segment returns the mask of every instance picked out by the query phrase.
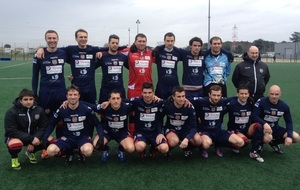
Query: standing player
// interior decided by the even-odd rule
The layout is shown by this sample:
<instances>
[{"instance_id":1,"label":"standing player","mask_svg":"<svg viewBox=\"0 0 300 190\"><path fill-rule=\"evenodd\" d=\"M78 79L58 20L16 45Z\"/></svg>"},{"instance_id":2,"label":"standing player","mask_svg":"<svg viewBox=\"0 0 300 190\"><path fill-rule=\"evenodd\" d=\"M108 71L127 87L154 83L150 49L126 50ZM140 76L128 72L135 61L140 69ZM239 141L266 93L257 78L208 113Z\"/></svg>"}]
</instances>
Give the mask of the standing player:
<instances>
[{"instance_id":1,"label":"standing player","mask_svg":"<svg viewBox=\"0 0 300 190\"><path fill-rule=\"evenodd\" d=\"M173 33L169 32L164 35L165 48L161 50L158 50L158 52L155 52L156 62L157 66L158 80L155 93L158 97L165 99L172 95L172 91L174 87L179 85L178 75L177 70L177 65L181 58L181 54L177 51L174 50L175 36Z\"/></svg>"},{"instance_id":2,"label":"standing player","mask_svg":"<svg viewBox=\"0 0 300 190\"><path fill-rule=\"evenodd\" d=\"M300 139L299 134L293 131L293 124L289 106L285 102L280 99L281 93L281 88L277 85L272 85L269 90L269 97L264 97L260 99L256 102L254 107L253 112L252 118L254 122L258 122L264 129L272 128L272 133L273 139L270 144L274 151L278 153L282 154L283 152L279 144L284 144L285 146L289 146L293 143L297 143ZM283 116L286 126L285 128L279 125L279 119Z\"/></svg>"},{"instance_id":3,"label":"standing player","mask_svg":"<svg viewBox=\"0 0 300 190\"><path fill-rule=\"evenodd\" d=\"M44 138L45 140L50 135L58 121L61 120L63 121L63 136L61 137L55 142L49 145L47 149L48 155L51 157L60 154L64 150L71 150L77 147L80 152L81 157L81 161L85 161L85 157L91 157L93 150L93 145L91 139L89 127L96 126L97 132L99 136L103 139L103 130L101 125L98 119L95 115L92 109L83 103L79 102L80 95L80 91L78 87L73 85L67 88L67 94L68 108L59 108L53 116L49 124L46 132ZM69 161L68 154L66 161ZM93 125L89 125L91 121Z\"/></svg>"},{"instance_id":4,"label":"standing player","mask_svg":"<svg viewBox=\"0 0 300 190\"><path fill-rule=\"evenodd\" d=\"M198 37L193 37L189 42L190 51L187 51L183 49L179 49L175 47L173 48L177 51L180 52L182 56L183 68L182 85L184 89L186 94L186 98L190 99L194 97L200 97L204 96L203 84L204 78L204 72L205 68L204 59L204 54L201 50L201 48L203 44L202 40Z\"/></svg>"},{"instance_id":5,"label":"standing player","mask_svg":"<svg viewBox=\"0 0 300 190\"><path fill-rule=\"evenodd\" d=\"M265 131L260 124L256 123L251 124L251 115L253 108L253 103L249 97L249 89L245 86L240 86L237 90L237 96L228 99L227 107L227 111L229 115L229 119L227 125L227 130L236 134L244 140L244 146L248 144L248 138L251 138L252 147L249 153L250 157L260 162L264 162L264 160L260 154L260 145L268 143L272 140L272 132L271 128L266 128ZM238 153L240 149L233 149L234 152Z\"/></svg>"},{"instance_id":6,"label":"standing player","mask_svg":"<svg viewBox=\"0 0 300 190\"><path fill-rule=\"evenodd\" d=\"M130 101L135 111L135 125L136 129L134 135L134 139L135 147L136 151L140 154L141 159L144 159L146 146L149 144L151 148L150 153L155 158L154 150L157 149L160 153L166 154L169 150L169 148L165 136L163 135L163 131L162 127L163 123L163 119L162 115L160 111L163 105L163 101L153 102L154 95L154 91L152 83L147 82L143 84L142 91L142 97L138 98L134 98Z\"/></svg>"},{"instance_id":7,"label":"standing player","mask_svg":"<svg viewBox=\"0 0 300 190\"><path fill-rule=\"evenodd\" d=\"M61 50L62 49L57 49L57 45L59 38L57 32L53 30L48 30L45 34L45 39L47 43L47 48L44 49L45 53L43 59L40 59L35 56L33 61L32 78L32 89L35 95L39 97L39 102L40 106L44 109L48 117L52 115L59 107L65 99L66 89L64 74L64 65L67 58L65 51ZM40 75L40 84L39 81L39 73ZM39 92L38 89L38 83L39 85Z\"/></svg>"},{"instance_id":8,"label":"standing player","mask_svg":"<svg viewBox=\"0 0 300 190\"><path fill-rule=\"evenodd\" d=\"M131 104L127 103L122 103L121 92L117 90L113 90L109 92L109 97L108 101L110 105L104 109L97 110L98 113L102 114L104 120L103 124L104 130L104 147L100 150L104 150L101 159L103 161L107 161L110 151L108 144L113 138L119 145L117 152L119 157L120 161L125 161L125 157L124 152L131 153L136 149L133 142L133 138L129 135L127 123L128 123L128 116L132 109ZM96 134L94 141L94 145L96 148L100 137Z\"/></svg>"},{"instance_id":9,"label":"standing player","mask_svg":"<svg viewBox=\"0 0 300 190\"><path fill-rule=\"evenodd\" d=\"M205 72L204 81L204 90L205 96L208 96L210 91L210 87L214 85L218 85L222 87L222 93L223 97L227 97L227 89L226 84L227 78L230 74L231 68L231 62L233 61L233 57L231 53L227 52L222 49L222 41L220 37L215 37L210 38L210 43L211 49L210 49L206 52L205 59L206 68Z\"/></svg>"},{"instance_id":10,"label":"standing player","mask_svg":"<svg viewBox=\"0 0 300 190\"><path fill-rule=\"evenodd\" d=\"M197 133L196 118L195 110L193 106L184 106L186 98L185 97L185 92L183 87L176 86L173 90L172 95L173 101L166 104L163 108L163 114L167 116L167 119L165 125L165 132L168 143L171 148L175 148L179 143L179 147L185 150L185 156L187 157L192 153L188 149L189 142L194 146L201 146L201 136Z\"/></svg>"},{"instance_id":11,"label":"standing player","mask_svg":"<svg viewBox=\"0 0 300 190\"><path fill-rule=\"evenodd\" d=\"M222 89L219 85L215 85L210 87L209 97L198 98L196 97L192 102L195 107L197 114L198 126L198 130L201 136L202 142L202 146L201 155L206 158L208 157L207 149L214 143L216 148L216 154L220 157L224 156L219 147L223 146L233 148L241 148L244 144L244 140L236 134L233 134L228 131L222 129L223 117L226 112L226 99L222 98Z\"/></svg>"},{"instance_id":12,"label":"standing player","mask_svg":"<svg viewBox=\"0 0 300 190\"><path fill-rule=\"evenodd\" d=\"M145 82L153 83L152 82L152 65L154 61L154 59L152 55L152 51L148 48L147 47L147 38L145 34L140 33L136 35L134 44L131 46L130 51L128 55L128 63L129 77L127 95L128 98L139 97L142 95L142 87ZM129 121L129 131L132 136L134 135L135 126L134 125L134 114L133 112L130 116Z\"/></svg>"},{"instance_id":13,"label":"standing player","mask_svg":"<svg viewBox=\"0 0 300 190\"><path fill-rule=\"evenodd\" d=\"M31 163L36 164L37 160L34 154L37 151L42 149L41 142L47 126L48 120L42 108L36 105L35 100L35 96L32 90L24 89L19 93L19 97L13 102L14 106L7 111L5 115L4 121L5 133L5 142L7 146L8 151L11 156L12 168L16 170L21 170L21 165L18 159L18 153L22 151L23 146L26 146L26 154L29 158Z\"/></svg>"},{"instance_id":14,"label":"standing player","mask_svg":"<svg viewBox=\"0 0 300 190\"><path fill-rule=\"evenodd\" d=\"M110 90L116 89L121 93L121 97L125 99L125 91L123 83L123 66L128 66L128 60L127 56L119 52L118 53L119 41L119 37L116 35L110 35L109 38L108 43L109 49L107 53L104 53L101 59L97 60L97 67L101 66L102 70L102 79L100 92L99 101L97 102L101 103L108 100Z\"/></svg>"}]
</instances>

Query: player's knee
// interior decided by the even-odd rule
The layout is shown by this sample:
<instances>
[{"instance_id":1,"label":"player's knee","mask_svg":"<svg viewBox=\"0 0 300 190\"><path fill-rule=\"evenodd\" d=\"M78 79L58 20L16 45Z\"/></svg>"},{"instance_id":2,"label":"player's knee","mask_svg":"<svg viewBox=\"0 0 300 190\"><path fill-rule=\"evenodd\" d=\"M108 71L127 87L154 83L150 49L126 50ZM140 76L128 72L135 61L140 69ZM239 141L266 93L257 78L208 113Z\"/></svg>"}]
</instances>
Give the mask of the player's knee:
<instances>
[{"instance_id":1,"label":"player's knee","mask_svg":"<svg viewBox=\"0 0 300 190\"><path fill-rule=\"evenodd\" d=\"M50 157L52 157L56 155L60 152L60 149L54 144L50 144L47 149L47 152Z\"/></svg>"},{"instance_id":2,"label":"player's knee","mask_svg":"<svg viewBox=\"0 0 300 190\"><path fill-rule=\"evenodd\" d=\"M164 154L168 153L169 149L169 147L167 143L163 143L158 146L158 151L162 153L163 154Z\"/></svg>"},{"instance_id":3,"label":"player's knee","mask_svg":"<svg viewBox=\"0 0 300 190\"><path fill-rule=\"evenodd\" d=\"M89 145L85 145L80 148L81 153L85 156L88 157L90 157L92 154L93 150L93 146L91 144Z\"/></svg>"},{"instance_id":4,"label":"player's knee","mask_svg":"<svg viewBox=\"0 0 300 190\"><path fill-rule=\"evenodd\" d=\"M132 144L128 144L124 146L124 148L125 152L129 153L133 153L135 151L135 147L133 143Z\"/></svg>"},{"instance_id":5,"label":"player's knee","mask_svg":"<svg viewBox=\"0 0 300 190\"><path fill-rule=\"evenodd\" d=\"M14 150L21 150L23 146L23 145L22 141L17 141L9 143L8 143L7 147L9 148L7 149Z\"/></svg>"},{"instance_id":6,"label":"player's knee","mask_svg":"<svg viewBox=\"0 0 300 190\"><path fill-rule=\"evenodd\" d=\"M136 143L135 146L136 151L140 153L141 152L145 150L146 146L147 145L143 142L140 141Z\"/></svg>"},{"instance_id":7,"label":"player's knee","mask_svg":"<svg viewBox=\"0 0 300 190\"><path fill-rule=\"evenodd\" d=\"M175 147L178 143L179 145L179 139L174 138L170 138L169 140L168 138L168 143L170 147Z\"/></svg>"}]
</instances>

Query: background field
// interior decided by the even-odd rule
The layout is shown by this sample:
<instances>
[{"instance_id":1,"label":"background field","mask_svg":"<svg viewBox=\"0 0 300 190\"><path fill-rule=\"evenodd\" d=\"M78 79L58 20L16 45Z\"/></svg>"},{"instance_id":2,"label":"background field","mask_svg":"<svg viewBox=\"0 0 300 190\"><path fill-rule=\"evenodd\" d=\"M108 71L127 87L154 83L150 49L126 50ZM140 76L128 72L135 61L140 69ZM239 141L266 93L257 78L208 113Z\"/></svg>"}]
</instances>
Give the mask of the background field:
<instances>
[{"instance_id":1,"label":"background field","mask_svg":"<svg viewBox=\"0 0 300 190\"><path fill-rule=\"evenodd\" d=\"M2 126L0 129L0 168L1 188L6 189L83 189L141 189L257 189L288 189L292 190L300 189L299 175L300 171L300 145L296 144L288 148L283 147L285 154L281 155L274 154L269 146L265 146L266 151L262 154L266 163L259 163L253 160L248 157L249 147L245 148L240 154L236 154L228 149L224 149L224 158L218 158L211 149L209 159L203 159L196 150L189 161L183 158L183 152L177 148L172 151L173 156L171 161L165 160L163 156L159 154L157 160L148 160L144 163L140 162L137 154L127 155L127 159L126 163L120 163L117 158L116 151L116 143L111 143L111 152L108 163L100 163L100 157L101 153L97 152L90 158L88 158L86 164L82 165L75 161L70 167L64 167L64 159L60 158L53 158L46 160L41 160L38 164L34 165L30 164L23 151L18 155L23 168L19 171L13 171L11 168L10 157L4 143L4 130ZM23 87L31 88L31 69L32 63L29 61L14 61L8 62L0 61L0 84L1 88L0 99L0 122L3 126L3 118L7 109L11 107L11 103ZM281 86L283 91L282 98L290 105L293 116L295 131L300 132L300 120L299 116L300 110L299 77L300 63L268 63L270 68L271 78L268 88L271 84L277 84ZM228 95L235 95L235 90L231 83L231 77L229 77L228 88ZM98 70L96 75L98 93L100 86L101 70ZM70 73L69 65L66 65L66 75ZM125 74L125 84L127 81L127 74ZM232 63L233 70L236 63ZM154 77L156 81L156 72L154 72ZM179 73L181 77L181 67Z\"/></svg>"}]
</instances>

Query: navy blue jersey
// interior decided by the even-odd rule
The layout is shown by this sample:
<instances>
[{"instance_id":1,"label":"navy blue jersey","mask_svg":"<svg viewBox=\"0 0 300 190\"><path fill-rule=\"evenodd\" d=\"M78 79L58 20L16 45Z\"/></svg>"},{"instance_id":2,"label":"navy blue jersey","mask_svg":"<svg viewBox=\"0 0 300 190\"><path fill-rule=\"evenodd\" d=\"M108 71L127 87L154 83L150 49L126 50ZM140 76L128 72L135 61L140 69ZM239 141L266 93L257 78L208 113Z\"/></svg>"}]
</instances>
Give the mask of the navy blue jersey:
<instances>
[{"instance_id":1,"label":"navy blue jersey","mask_svg":"<svg viewBox=\"0 0 300 190\"><path fill-rule=\"evenodd\" d=\"M67 138L79 138L85 136L89 136L90 129L87 128L96 126L97 132L99 136L103 136L103 131L102 126L100 122L96 116L93 110L85 104L81 102L80 102L78 107L74 110L70 109L69 107L64 109L65 108L62 108L58 109L51 119L49 125L45 134L45 138L47 138L52 132L54 128L58 121L62 120L63 122L63 135Z\"/></svg>"},{"instance_id":2,"label":"navy blue jersey","mask_svg":"<svg viewBox=\"0 0 300 190\"><path fill-rule=\"evenodd\" d=\"M226 102L227 102L226 98L221 98L221 99L217 104L213 104L210 102L209 97L196 97L192 100L191 101L192 103L195 107L197 116L198 124L198 129L200 132L209 130L221 130L222 128L222 124L224 115L226 112Z\"/></svg>"},{"instance_id":3,"label":"navy blue jersey","mask_svg":"<svg viewBox=\"0 0 300 190\"><path fill-rule=\"evenodd\" d=\"M175 50L180 52L180 53L182 56L183 68L182 85L185 86L199 87L203 85L204 77L205 66L204 59L204 55L201 51L200 54L195 57L191 52L183 49L179 49L174 47Z\"/></svg>"},{"instance_id":4,"label":"navy blue jersey","mask_svg":"<svg viewBox=\"0 0 300 190\"><path fill-rule=\"evenodd\" d=\"M40 80L39 89L40 91L44 89L50 89L52 90L66 88L65 84L64 71L64 65L67 59L67 57L65 51L58 49L54 52L48 52L46 48L44 48L45 56L44 54L45 59L39 59L35 56L33 60L32 79L32 89L35 94L38 95L38 94L39 72L40 74Z\"/></svg>"},{"instance_id":5,"label":"navy blue jersey","mask_svg":"<svg viewBox=\"0 0 300 190\"><path fill-rule=\"evenodd\" d=\"M177 132L186 135L182 138L187 138L189 141L194 136L197 131L196 122L196 115L195 110L193 106L187 107L182 106L180 109L175 106L173 101L171 101L163 107L163 114L167 116L167 119L165 124L165 128L167 129L174 130Z\"/></svg>"},{"instance_id":6,"label":"navy blue jersey","mask_svg":"<svg viewBox=\"0 0 300 190\"><path fill-rule=\"evenodd\" d=\"M162 129L163 119L162 115L160 112L163 105L163 101L155 102L148 104L144 101L142 97L138 98L134 98L130 99L130 102L133 106L135 113L135 130L141 132L145 133L143 134L151 133L154 131L158 133L158 134L162 134L163 133Z\"/></svg>"},{"instance_id":7,"label":"navy blue jersey","mask_svg":"<svg viewBox=\"0 0 300 190\"><path fill-rule=\"evenodd\" d=\"M128 131L128 116L133 110L132 105L129 103L121 103L121 107L117 110L115 110L110 106L109 106L105 109L101 109L98 111L97 112L103 115L105 119L104 118L104 122L102 122L104 129L108 131L108 132L112 132L114 133L122 131Z\"/></svg>"},{"instance_id":8,"label":"navy blue jersey","mask_svg":"<svg viewBox=\"0 0 300 190\"><path fill-rule=\"evenodd\" d=\"M262 126L266 123L268 123L272 128L273 129L279 127L278 120L283 116L284 120L285 120L288 137L292 138L293 136L293 124L289 106L284 102L280 99L277 104L274 104L270 102L269 97L264 97L260 99L255 103L255 104L252 115L252 120L255 122L259 122Z\"/></svg>"},{"instance_id":9,"label":"navy blue jersey","mask_svg":"<svg viewBox=\"0 0 300 190\"><path fill-rule=\"evenodd\" d=\"M179 83L177 69L178 62L180 61L181 57L181 56L180 52L174 50L174 49L171 51L167 51L164 49L160 50L157 56L156 57L157 70L158 78L158 84L166 85L170 85L175 86L179 85Z\"/></svg>"},{"instance_id":10,"label":"navy blue jersey","mask_svg":"<svg viewBox=\"0 0 300 190\"><path fill-rule=\"evenodd\" d=\"M95 80L96 58L96 53L102 50L98 47L89 46L89 45L84 49L79 48L78 46L73 45L71 46L67 46L66 48L62 48L67 52L68 60L66 61L70 64L73 77L72 84L76 85L77 86L81 89L88 88L94 88L95 86Z\"/></svg>"},{"instance_id":11,"label":"navy blue jersey","mask_svg":"<svg viewBox=\"0 0 300 190\"><path fill-rule=\"evenodd\" d=\"M102 58L97 60L97 67L101 66L102 70L102 80L101 87L112 89L117 88L123 88L123 66L127 65L128 59L129 58L125 55L121 53L117 53L116 55L113 55L109 53L104 53L102 57L100 57Z\"/></svg>"},{"instance_id":12,"label":"navy blue jersey","mask_svg":"<svg viewBox=\"0 0 300 190\"><path fill-rule=\"evenodd\" d=\"M227 125L227 130L232 131L242 131L247 128L248 128L250 124L250 120L251 114L253 107L253 105L248 102L244 105L243 105L239 102L238 101L238 97L234 96L236 97L229 98L227 104L227 110L229 118Z\"/></svg>"}]
</instances>

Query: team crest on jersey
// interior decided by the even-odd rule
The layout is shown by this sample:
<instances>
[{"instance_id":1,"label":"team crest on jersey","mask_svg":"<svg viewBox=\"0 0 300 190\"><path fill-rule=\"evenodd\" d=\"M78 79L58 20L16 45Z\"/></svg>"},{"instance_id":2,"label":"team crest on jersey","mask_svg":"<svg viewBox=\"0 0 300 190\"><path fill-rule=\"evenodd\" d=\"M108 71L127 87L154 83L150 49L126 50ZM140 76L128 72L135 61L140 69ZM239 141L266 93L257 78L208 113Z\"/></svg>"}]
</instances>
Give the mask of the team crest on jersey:
<instances>
[{"instance_id":1,"label":"team crest on jersey","mask_svg":"<svg viewBox=\"0 0 300 190\"><path fill-rule=\"evenodd\" d=\"M139 70L139 73L143 73L141 74L145 73L145 69L143 68Z\"/></svg>"},{"instance_id":2,"label":"team crest on jersey","mask_svg":"<svg viewBox=\"0 0 300 190\"><path fill-rule=\"evenodd\" d=\"M219 66L218 62L216 62L215 61L214 66Z\"/></svg>"},{"instance_id":3,"label":"team crest on jersey","mask_svg":"<svg viewBox=\"0 0 300 190\"><path fill-rule=\"evenodd\" d=\"M180 120L180 115L176 115L175 118L176 120Z\"/></svg>"},{"instance_id":4,"label":"team crest on jersey","mask_svg":"<svg viewBox=\"0 0 300 190\"><path fill-rule=\"evenodd\" d=\"M77 122L78 121L77 117L72 117L71 121L72 119L72 122Z\"/></svg>"},{"instance_id":5,"label":"team crest on jersey","mask_svg":"<svg viewBox=\"0 0 300 190\"><path fill-rule=\"evenodd\" d=\"M35 114L34 118L37 120L41 117L40 116L39 114Z\"/></svg>"},{"instance_id":6,"label":"team crest on jersey","mask_svg":"<svg viewBox=\"0 0 300 190\"><path fill-rule=\"evenodd\" d=\"M263 73L263 69L259 69L260 73Z\"/></svg>"},{"instance_id":7,"label":"team crest on jersey","mask_svg":"<svg viewBox=\"0 0 300 190\"><path fill-rule=\"evenodd\" d=\"M57 64L57 60L55 58L53 61L52 59L52 64L55 65Z\"/></svg>"},{"instance_id":8,"label":"team crest on jersey","mask_svg":"<svg viewBox=\"0 0 300 190\"><path fill-rule=\"evenodd\" d=\"M271 115L276 115L276 111L274 110L272 110Z\"/></svg>"},{"instance_id":9,"label":"team crest on jersey","mask_svg":"<svg viewBox=\"0 0 300 190\"><path fill-rule=\"evenodd\" d=\"M112 65L113 64L114 65L118 65L118 61L113 61Z\"/></svg>"},{"instance_id":10,"label":"team crest on jersey","mask_svg":"<svg viewBox=\"0 0 300 190\"><path fill-rule=\"evenodd\" d=\"M115 121L118 121L118 117L114 117L113 120L113 121L117 122Z\"/></svg>"},{"instance_id":11,"label":"team crest on jersey","mask_svg":"<svg viewBox=\"0 0 300 190\"><path fill-rule=\"evenodd\" d=\"M172 56L171 55L167 55L167 59L170 60L171 60Z\"/></svg>"},{"instance_id":12,"label":"team crest on jersey","mask_svg":"<svg viewBox=\"0 0 300 190\"><path fill-rule=\"evenodd\" d=\"M83 54L81 54L80 57L81 59L85 59L85 55Z\"/></svg>"},{"instance_id":13,"label":"team crest on jersey","mask_svg":"<svg viewBox=\"0 0 300 190\"><path fill-rule=\"evenodd\" d=\"M151 109L150 111L150 108L146 108L145 112L148 113L150 113Z\"/></svg>"},{"instance_id":14,"label":"team crest on jersey","mask_svg":"<svg viewBox=\"0 0 300 190\"><path fill-rule=\"evenodd\" d=\"M213 112L216 111L216 107L211 107L211 111Z\"/></svg>"},{"instance_id":15,"label":"team crest on jersey","mask_svg":"<svg viewBox=\"0 0 300 190\"><path fill-rule=\"evenodd\" d=\"M245 112L241 112L241 116L244 117L246 116L246 113Z\"/></svg>"}]
</instances>

